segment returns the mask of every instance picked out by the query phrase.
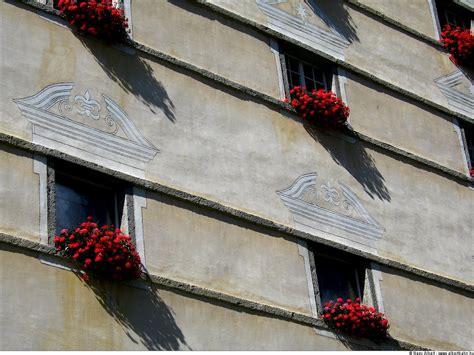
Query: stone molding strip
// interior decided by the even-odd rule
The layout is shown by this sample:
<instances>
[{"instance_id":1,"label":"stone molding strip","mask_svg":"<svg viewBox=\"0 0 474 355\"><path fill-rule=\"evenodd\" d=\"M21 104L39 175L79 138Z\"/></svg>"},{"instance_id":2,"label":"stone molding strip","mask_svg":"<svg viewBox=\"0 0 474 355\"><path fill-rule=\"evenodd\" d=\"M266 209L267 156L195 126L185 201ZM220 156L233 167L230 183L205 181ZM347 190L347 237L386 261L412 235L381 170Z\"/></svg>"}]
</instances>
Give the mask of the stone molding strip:
<instances>
[{"instance_id":1,"label":"stone molding strip","mask_svg":"<svg viewBox=\"0 0 474 355\"><path fill-rule=\"evenodd\" d=\"M310 234L273 221L268 219L227 206L217 202L154 182L136 177L114 170L105 167L59 151L26 141L20 138L14 137L0 132L0 142L12 146L34 153L42 154L48 157L59 159L90 169L121 180L150 191L156 192L203 208L210 209L267 229L282 235L279 237L289 236L303 239L311 241L353 254L388 267L410 273L435 282L457 289L469 292L474 294L474 285L465 282L441 275L406 264L370 253Z\"/></svg>"},{"instance_id":2,"label":"stone molding strip","mask_svg":"<svg viewBox=\"0 0 474 355\"><path fill-rule=\"evenodd\" d=\"M304 314L265 304L245 299L224 293L205 288L195 285L174 280L154 274L145 273L140 280L124 283L127 286L143 288L147 288L147 283L156 284L166 289L175 290L191 294L208 299L212 299L235 306L242 308L248 311L264 314L268 316L285 320L325 330L329 330L328 326L321 320ZM54 247L42 244L21 238L5 234L0 232L0 242L12 246L46 255L55 257L61 262L66 262L62 253L58 253ZM431 350L415 344L397 340L392 338L381 344L377 344L367 339L355 338L349 336L335 337L375 350L387 350L391 349L412 350Z\"/></svg>"},{"instance_id":3,"label":"stone molding strip","mask_svg":"<svg viewBox=\"0 0 474 355\"><path fill-rule=\"evenodd\" d=\"M411 28L392 18L391 18L379 11L374 9L371 7L359 2L358 0L344 0L347 4L363 13L368 14L374 17L378 20L396 28L418 39L427 43L444 52L446 52L443 45L435 39L416 30Z\"/></svg>"},{"instance_id":4,"label":"stone molding strip","mask_svg":"<svg viewBox=\"0 0 474 355\"><path fill-rule=\"evenodd\" d=\"M145 54L189 71L202 77L213 81L249 96L256 100L259 100L270 106L294 115L293 119L301 122L301 119L295 114L295 110L289 105L280 100L273 97L232 81L226 78L201 68L139 43L132 40L127 40L125 44ZM464 183L474 182L474 180L469 176L417 155L401 149L385 142L380 141L355 131L351 128L343 132L347 135L369 143L373 145L427 166ZM38 3L34 0L18 0L26 4L47 12L47 13L59 15L58 11L50 7ZM474 121L467 117L463 118L459 113L451 112L452 115L473 123ZM317 51L300 43L295 43L314 52ZM290 37L287 41L294 42ZM276 33L275 36L284 36ZM321 55L328 57L323 52ZM206 3L206 6L215 6L211 5ZM201 3L202 0L195 0Z\"/></svg>"}]
</instances>

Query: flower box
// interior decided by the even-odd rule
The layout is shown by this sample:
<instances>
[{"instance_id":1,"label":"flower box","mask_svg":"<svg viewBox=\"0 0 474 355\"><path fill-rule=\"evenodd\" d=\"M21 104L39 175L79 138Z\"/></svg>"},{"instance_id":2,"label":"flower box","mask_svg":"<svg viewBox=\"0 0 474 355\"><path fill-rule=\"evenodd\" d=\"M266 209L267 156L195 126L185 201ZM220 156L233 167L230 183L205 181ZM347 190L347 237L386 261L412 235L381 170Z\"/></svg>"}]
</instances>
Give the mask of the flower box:
<instances>
[{"instance_id":1,"label":"flower box","mask_svg":"<svg viewBox=\"0 0 474 355\"><path fill-rule=\"evenodd\" d=\"M378 312L372 307L360 303L360 298L356 298L354 302L348 298L345 303L342 298L338 298L335 302L331 301L326 303L321 317L329 327L337 331L356 336L368 338L377 341L387 338L388 334L389 322L385 318L383 313Z\"/></svg>"},{"instance_id":2,"label":"flower box","mask_svg":"<svg viewBox=\"0 0 474 355\"><path fill-rule=\"evenodd\" d=\"M55 0L55 6L67 20L71 26L75 27L80 34L88 34L94 37L98 37L110 42L117 42L126 38L128 25L127 19L124 16L123 10L117 8L112 4L112 0Z\"/></svg>"},{"instance_id":3,"label":"flower box","mask_svg":"<svg viewBox=\"0 0 474 355\"><path fill-rule=\"evenodd\" d=\"M291 106L293 106L299 115L304 119L312 123L321 128L340 129L346 126L347 119L349 115L349 109L341 99L337 97L332 91L316 90L309 92L303 87L299 86L295 86L290 91L290 99L285 99L285 102L290 101Z\"/></svg>"},{"instance_id":4,"label":"flower box","mask_svg":"<svg viewBox=\"0 0 474 355\"><path fill-rule=\"evenodd\" d=\"M467 65L472 66L474 62L473 53L474 41L474 37L469 29L463 30L459 27L453 27L446 25L441 33L441 42L450 54L450 59L455 63L461 65Z\"/></svg>"},{"instance_id":5,"label":"flower box","mask_svg":"<svg viewBox=\"0 0 474 355\"><path fill-rule=\"evenodd\" d=\"M89 273L99 278L121 281L137 279L141 276L142 270L140 258L133 245L130 237L123 234L120 230L112 225L105 225L100 227L94 222L92 217L88 217L86 222L81 223L79 227L72 231L65 229L62 230L60 236L55 236L54 243L57 250L63 252L67 258L69 258L80 265L84 272L83 277L87 281L89 277Z\"/></svg>"}]
</instances>

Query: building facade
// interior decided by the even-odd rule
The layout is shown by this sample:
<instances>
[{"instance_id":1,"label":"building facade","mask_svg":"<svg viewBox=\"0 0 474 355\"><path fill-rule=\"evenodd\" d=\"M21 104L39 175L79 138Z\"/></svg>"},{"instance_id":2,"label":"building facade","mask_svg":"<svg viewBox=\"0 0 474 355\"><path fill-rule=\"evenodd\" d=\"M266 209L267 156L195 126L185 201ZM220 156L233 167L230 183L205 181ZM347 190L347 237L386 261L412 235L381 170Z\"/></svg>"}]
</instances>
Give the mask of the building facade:
<instances>
[{"instance_id":1,"label":"building facade","mask_svg":"<svg viewBox=\"0 0 474 355\"><path fill-rule=\"evenodd\" d=\"M0 349L5 350L220 350L473 349L473 186L474 96L471 69L454 65L438 40L445 23L470 28L473 14L473 1L309 0L125 0L119 3L130 23L129 41L115 45L76 33L48 1L1 1L0 165ZM88 214L103 223L114 223L133 238L147 272L146 280L124 283L82 281L74 265L55 255L52 239L62 229L78 225ZM360 298L385 314L390 323L390 339L380 343L335 333L319 318L324 302L339 296ZM284 101L293 85L332 90L350 107L349 129L341 132L316 128L299 117Z\"/></svg>"}]
</instances>

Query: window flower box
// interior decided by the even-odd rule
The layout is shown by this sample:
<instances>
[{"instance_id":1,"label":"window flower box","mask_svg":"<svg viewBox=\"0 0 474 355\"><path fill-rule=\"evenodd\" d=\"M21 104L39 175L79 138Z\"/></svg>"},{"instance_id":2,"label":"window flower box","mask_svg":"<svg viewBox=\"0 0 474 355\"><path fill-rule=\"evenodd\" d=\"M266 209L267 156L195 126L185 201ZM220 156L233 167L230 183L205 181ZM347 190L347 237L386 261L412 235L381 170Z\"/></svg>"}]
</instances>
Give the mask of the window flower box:
<instances>
[{"instance_id":1,"label":"window flower box","mask_svg":"<svg viewBox=\"0 0 474 355\"><path fill-rule=\"evenodd\" d=\"M83 277L86 281L89 279L89 273L97 278L108 279L118 281L124 281L136 279L141 276L142 270L140 258L133 245L130 237L123 234L120 230L112 225L105 225L100 227L94 222L92 217L88 217L86 222L81 223L79 227L72 231L65 229L62 230L60 236L55 236L54 243L57 250L63 252L66 257L71 259L80 265L84 272Z\"/></svg>"},{"instance_id":2,"label":"window flower box","mask_svg":"<svg viewBox=\"0 0 474 355\"><path fill-rule=\"evenodd\" d=\"M453 27L449 25L446 25L441 33L441 42L450 54L450 59L455 63L461 65L468 65L472 66L474 62L473 53L474 41L474 37L469 29L461 30L461 27Z\"/></svg>"},{"instance_id":3,"label":"window flower box","mask_svg":"<svg viewBox=\"0 0 474 355\"><path fill-rule=\"evenodd\" d=\"M349 109L341 99L337 97L332 91L326 91L322 89L316 90L309 92L303 86L295 86L290 91L290 99L285 99L285 102L289 102L295 109L300 116L304 119L323 129L340 129L346 126L347 119L349 115Z\"/></svg>"},{"instance_id":4,"label":"window flower box","mask_svg":"<svg viewBox=\"0 0 474 355\"><path fill-rule=\"evenodd\" d=\"M88 34L94 37L100 38L110 42L117 42L126 38L128 25L127 19L124 16L123 10L117 8L112 4L112 0L55 0L55 8L59 10L67 20L71 26L76 28L80 34Z\"/></svg>"},{"instance_id":5,"label":"window flower box","mask_svg":"<svg viewBox=\"0 0 474 355\"><path fill-rule=\"evenodd\" d=\"M321 317L329 327L337 331L360 337L364 337L375 341L379 341L387 338L388 334L389 322L385 318L383 313L378 312L372 307L360 303L360 298L356 298L354 302L348 298L345 303L342 298L338 298L335 302L331 301L324 304L323 312Z\"/></svg>"}]
</instances>

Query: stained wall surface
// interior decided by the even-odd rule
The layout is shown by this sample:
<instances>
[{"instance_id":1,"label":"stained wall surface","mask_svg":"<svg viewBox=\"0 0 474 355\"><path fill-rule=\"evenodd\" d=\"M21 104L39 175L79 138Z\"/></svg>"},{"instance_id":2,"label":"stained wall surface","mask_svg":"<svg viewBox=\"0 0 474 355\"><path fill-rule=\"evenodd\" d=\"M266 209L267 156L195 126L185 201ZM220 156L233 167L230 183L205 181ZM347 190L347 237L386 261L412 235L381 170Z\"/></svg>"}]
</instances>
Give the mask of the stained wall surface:
<instances>
[{"instance_id":1,"label":"stained wall surface","mask_svg":"<svg viewBox=\"0 0 474 355\"><path fill-rule=\"evenodd\" d=\"M33 172L33 164L32 154L26 152L22 150L2 145L0 147L0 211L0 232L13 235L30 240L39 241L40 237L40 226L39 211L40 207L39 184L39 176Z\"/></svg>"},{"instance_id":2,"label":"stained wall surface","mask_svg":"<svg viewBox=\"0 0 474 355\"><path fill-rule=\"evenodd\" d=\"M75 35L59 20L20 3L4 2L0 4L2 51L0 90L0 132L81 160L87 165L103 167L195 195L223 205L319 237L472 285L471 219L474 193L466 182L390 151L342 134L314 129L294 115L183 68L122 45L109 46L100 41ZM145 290L128 286L99 285L86 286L71 272L39 262L37 254L0 244L1 305L1 349L124 349L262 350L346 349L340 341L317 333L310 327L168 289ZM216 211L146 190L135 220L142 228L147 269L156 275L314 317L314 295L304 255L296 237L285 236ZM164 1L153 7L151 1L131 1L134 40L278 99L280 92L276 58L268 36L190 2ZM350 124L361 133L461 173L466 173L459 136L451 118L348 71L341 79L351 111ZM314 2L333 21L337 14L344 14L345 34L351 38L343 60L446 106L447 102L432 80L455 69L444 53L339 2ZM385 268L380 286L385 310L397 339L436 349L472 349L472 335L464 327L472 321L472 295ZM47 211L32 153L4 144L0 146L0 232L39 243ZM223 0L212 2L265 25L267 20L254 1L231 2ZM67 99L37 111L31 95L59 88L67 93ZM61 336L77 329L77 324L86 324L85 330L71 340ZM437 311L426 316L427 300L435 294L440 296L432 303ZM281 9L296 13L294 0L277 5ZM314 23L331 31L330 21L318 17ZM380 3L381 11L394 14L388 3ZM426 11L426 7L413 5L414 13ZM86 112L80 102L87 102L93 109ZM38 98L48 100L51 91L44 92ZM428 21L419 29L427 32Z\"/></svg>"},{"instance_id":3,"label":"stained wall surface","mask_svg":"<svg viewBox=\"0 0 474 355\"><path fill-rule=\"evenodd\" d=\"M401 4L396 2L388 0L359 0L359 2L374 10L379 12L388 17L399 22L407 27L420 32L434 39L438 39L436 24L435 20L432 15L432 11L429 4L435 1L427 0L406 1Z\"/></svg>"},{"instance_id":4,"label":"stained wall surface","mask_svg":"<svg viewBox=\"0 0 474 355\"><path fill-rule=\"evenodd\" d=\"M438 48L402 31L395 26L390 26L374 16L370 16L356 7L348 5L342 0L328 2L322 1L314 1L315 7L305 6L305 21L324 29L324 23L328 33L337 33L348 43L343 52L343 60L348 63L378 78L443 106L449 107L447 99L435 84L434 80L457 71L457 67L449 60L448 55ZM292 23L302 21L297 10L299 6L296 0L285 1L281 4L261 0L236 2L227 0L212 0L208 2L225 10L243 17L255 23L272 29L323 52L331 54L322 46L304 40L305 35L301 35ZM414 11L408 18L417 13L423 12L425 16L421 17L422 27L427 28L434 25L428 4L416 4L422 1L409 5L414 7ZM286 11L287 14L276 20L272 19L272 15L267 16L263 11L263 3L280 10ZM387 9L387 16L397 20L391 9L389 15ZM471 95L468 90L463 94ZM385 6L384 2L378 6Z\"/></svg>"},{"instance_id":5,"label":"stained wall surface","mask_svg":"<svg viewBox=\"0 0 474 355\"><path fill-rule=\"evenodd\" d=\"M186 294L177 293L159 288L148 290L110 284L98 284L87 286L74 273L41 263L36 254L1 245L0 258L0 277L1 281L0 306L0 347L4 350L214 350L282 350L347 349L334 338L320 336L310 327L259 314L255 314L237 309L218 301L211 301Z\"/></svg>"},{"instance_id":6,"label":"stained wall surface","mask_svg":"<svg viewBox=\"0 0 474 355\"><path fill-rule=\"evenodd\" d=\"M374 246L378 253L412 265L461 280L470 281L470 253L464 246L469 242L470 228L467 223L472 205L472 190L447 177L428 170L422 166L360 142L307 129L301 121L235 92L219 88L191 74L150 59L127 54L115 48L105 48L100 42L76 38L68 31L14 5L3 3L4 8L11 12L11 18L19 17L19 23L29 20L28 27L17 26L10 41L18 41L32 29L42 37L53 36L55 41L32 40L26 44L31 55L15 78L6 69L2 88L7 95L2 96L3 132L29 140L32 136L32 127L13 100L35 94L47 85L66 81L74 83L73 95L83 95L87 89L94 99L104 94L113 99L128 116L147 141L160 151L145 165L134 167L143 177L301 230L331 238L320 230L295 223L293 214L286 208L277 192L288 187L301 175L316 172L322 183L336 185L340 182L349 187L370 215L384 230L382 237ZM120 161L89 153L89 146L82 142L52 142L52 148L129 174L131 169ZM41 58L57 46L69 51L76 61L63 70L53 66L43 68ZM14 45L6 47L5 67L13 66L20 59ZM104 121L81 117L81 121L100 130ZM447 251L459 256L456 261L443 257ZM445 141L436 136L432 139L442 146ZM453 129L445 122L454 142ZM432 141L424 140L428 149L433 145ZM187 89L188 95L182 96L183 86ZM392 110L399 111L400 101ZM449 154L454 155L454 147Z\"/></svg>"}]
</instances>

